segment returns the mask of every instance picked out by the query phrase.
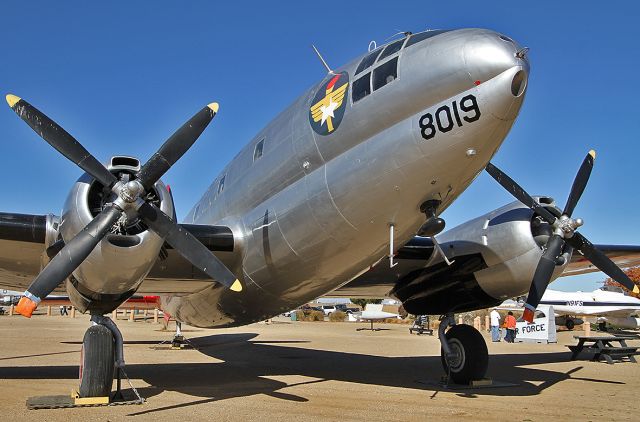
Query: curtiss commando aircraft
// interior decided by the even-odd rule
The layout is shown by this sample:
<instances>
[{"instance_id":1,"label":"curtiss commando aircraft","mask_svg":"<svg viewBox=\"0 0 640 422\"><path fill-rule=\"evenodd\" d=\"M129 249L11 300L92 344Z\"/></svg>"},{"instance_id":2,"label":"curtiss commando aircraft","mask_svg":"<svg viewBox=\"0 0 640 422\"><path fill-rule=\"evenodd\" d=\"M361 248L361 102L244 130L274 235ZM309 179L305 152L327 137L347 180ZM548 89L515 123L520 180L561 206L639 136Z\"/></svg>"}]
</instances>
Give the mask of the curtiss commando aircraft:
<instances>
[{"instance_id":1,"label":"curtiss commando aircraft","mask_svg":"<svg viewBox=\"0 0 640 422\"><path fill-rule=\"evenodd\" d=\"M64 289L78 310L90 313L93 323L84 337L83 369L79 391L82 397L109 395L115 370L124 366L121 333L106 315L134 294L159 294L162 309L184 323L199 327L228 327L248 324L278 315L323 295L351 297L396 297L410 314L442 315L440 333L444 366L455 382L464 383L485 376L489 356L482 335L469 325L456 325L452 313L485 308L529 291L525 318L530 319L548 283L569 268L579 271L601 270L630 289L634 285L617 266L639 262L640 247L596 247L576 231L583 221L571 217L593 167L594 151L586 155L563 211L548 197L533 198L490 162L510 130L525 98L530 67L526 49L505 35L481 28L408 33L330 72L261 130L221 172L181 224L177 224L171 192L159 178L187 151L218 112L218 103L208 104L176 131L148 161L117 154L104 166L64 129L22 98L8 94L9 107L42 138L85 172L71 188L61 215L0 214L0 287L26 290L16 310L28 318L43 297ZM440 216L485 168L517 201L443 233L445 222Z\"/></svg>"}]
</instances>

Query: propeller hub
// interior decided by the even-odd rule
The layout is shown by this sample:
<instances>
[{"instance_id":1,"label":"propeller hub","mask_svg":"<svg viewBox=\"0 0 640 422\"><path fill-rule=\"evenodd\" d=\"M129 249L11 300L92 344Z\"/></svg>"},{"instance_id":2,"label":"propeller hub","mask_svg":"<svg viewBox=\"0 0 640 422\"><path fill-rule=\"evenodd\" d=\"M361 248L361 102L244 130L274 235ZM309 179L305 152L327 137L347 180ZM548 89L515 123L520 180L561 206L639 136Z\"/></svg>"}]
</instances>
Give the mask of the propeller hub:
<instances>
[{"instance_id":1,"label":"propeller hub","mask_svg":"<svg viewBox=\"0 0 640 422\"><path fill-rule=\"evenodd\" d=\"M136 201L144 191L144 188L141 183L137 180L132 180L122 185L119 190L119 197L123 199L126 203L132 203Z\"/></svg>"},{"instance_id":2,"label":"propeller hub","mask_svg":"<svg viewBox=\"0 0 640 422\"><path fill-rule=\"evenodd\" d=\"M584 221L580 218L574 219L566 215L563 215L555 221L553 225L554 227L554 232L564 238L570 238L574 236L575 230L584 224Z\"/></svg>"}]
</instances>

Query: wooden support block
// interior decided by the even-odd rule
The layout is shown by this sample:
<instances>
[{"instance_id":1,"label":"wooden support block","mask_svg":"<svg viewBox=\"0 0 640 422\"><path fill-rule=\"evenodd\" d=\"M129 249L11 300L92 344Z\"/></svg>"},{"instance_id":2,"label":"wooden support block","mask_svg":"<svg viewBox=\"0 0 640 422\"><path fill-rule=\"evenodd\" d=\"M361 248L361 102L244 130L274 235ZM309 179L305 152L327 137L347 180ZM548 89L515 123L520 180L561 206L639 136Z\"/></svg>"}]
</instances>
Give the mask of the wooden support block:
<instances>
[{"instance_id":1,"label":"wooden support block","mask_svg":"<svg viewBox=\"0 0 640 422\"><path fill-rule=\"evenodd\" d=\"M70 317L73 318L75 318L76 310L75 306L72 306L71 309Z\"/></svg>"},{"instance_id":2,"label":"wooden support block","mask_svg":"<svg viewBox=\"0 0 640 422\"><path fill-rule=\"evenodd\" d=\"M47 306L47 311L46 315L49 316L51 316L52 315L51 306Z\"/></svg>"},{"instance_id":3,"label":"wooden support block","mask_svg":"<svg viewBox=\"0 0 640 422\"><path fill-rule=\"evenodd\" d=\"M155 309L154 310L154 323L157 324L158 324L158 322L159 312L157 308Z\"/></svg>"},{"instance_id":4,"label":"wooden support block","mask_svg":"<svg viewBox=\"0 0 640 422\"><path fill-rule=\"evenodd\" d=\"M470 386L473 387L487 386L491 386L493 383L491 378L484 378L480 380L473 380L470 382Z\"/></svg>"},{"instance_id":5,"label":"wooden support block","mask_svg":"<svg viewBox=\"0 0 640 422\"><path fill-rule=\"evenodd\" d=\"M117 320L117 309L112 312L112 317L111 319L115 321Z\"/></svg>"},{"instance_id":6,"label":"wooden support block","mask_svg":"<svg viewBox=\"0 0 640 422\"><path fill-rule=\"evenodd\" d=\"M459 316L458 319L458 324L461 325L463 324L463 320L462 316Z\"/></svg>"},{"instance_id":7,"label":"wooden support block","mask_svg":"<svg viewBox=\"0 0 640 422\"><path fill-rule=\"evenodd\" d=\"M104 405L109 404L109 396L99 397L80 397L78 392L72 389L71 398L73 399L76 406L97 405Z\"/></svg>"},{"instance_id":8,"label":"wooden support block","mask_svg":"<svg viewBox=\"0 0 640 422\"><path fill-rule=\"evenodd\" d=\"M14 314L14 305L11 305L9 309L9 316L13 316Z\"/></svg>"},{"instance_id":9,"label":"wooden support block","mask_svg":"<svg viewBox=\"0 0 640 422\"><path fill-rule=\"evenodd\" d=\"M487 314L485 317L485 329L486 331L490 331L490 318Z\"/></svg>"},{"instance_id":10,"label":"wooden support block","mask_svg":"<svg viewBox=\"0 0 640 422\"><path fill-rule=\"evenodd\" d=\"M586 336L590 336L591 326L590 328L590 323L586 321L585 320L583 324L584 334Z\"/></svg>"},{"instance_id":11,"label":"wooden support block","mask_svg":"<svg viewBox=\"0 0 640 422\"><path fill-rule=\"evenodd\" d=\"M133 308L130 312L129 319L129 321L134 321L134 312Z\"/></svg>"}]
</instances>

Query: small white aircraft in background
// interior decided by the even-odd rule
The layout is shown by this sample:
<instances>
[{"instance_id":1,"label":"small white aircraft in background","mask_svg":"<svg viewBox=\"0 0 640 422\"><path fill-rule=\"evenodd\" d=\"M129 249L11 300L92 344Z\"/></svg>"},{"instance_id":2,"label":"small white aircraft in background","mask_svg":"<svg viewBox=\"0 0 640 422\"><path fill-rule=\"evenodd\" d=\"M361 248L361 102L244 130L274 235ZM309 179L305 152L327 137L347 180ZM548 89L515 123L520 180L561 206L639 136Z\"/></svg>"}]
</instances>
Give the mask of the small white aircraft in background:
<instances>
[{"instance_id":1,"label":"small white aircraft in background","mask_svg":"<svg viewBox=\"0 0 640 422\"><path fill-rule=\"evenodd\" d=\"M563 292L548 289L543 296L540 305L552 305L556 315L567 328L572 329L578 321L576 316L586 316L585 320L589 322L597 322L600 329L604 331L607 323L618 327L636 329L640 328L640 299L625 295L621 288L607 287L589 292Z\"/></svg>"},{"instance_id":2,"label":"small white aircraft in background","mask_svg":"<svg viewBox=\"0 0 640 422\"><path fill-rule=\"evenodd\" d=\"M357 331L364 330L369 330L374 331L380 329L374 329L373 324L374 321L379 321L390 318L397 318L400 316L396 313L383 311L383 304L366 304L365 309L358 313L353 314L354 317L361 321L368 321L372 324L370 328L358 328Z\"/></svg>"},{"instance_id":3,"label":"small white aircraft in background","mask_svg":"<svg viewBox=\"0 0 640 422\"><path fill-rule=\"evenodd\" d=\"M590 292L565 292L547 289L542 297L539 305L553 306L557 325L563 325L569 329L573 329L576 324L581 324L585 321L599 324L599 329L605 331L607 323L618 327L636 329L640 328L640 299L631 296L625 295L622 289L615 287L607 286ZM498 309L524 311L521 302L505 301Z\"/></svg>"}]
</instances>

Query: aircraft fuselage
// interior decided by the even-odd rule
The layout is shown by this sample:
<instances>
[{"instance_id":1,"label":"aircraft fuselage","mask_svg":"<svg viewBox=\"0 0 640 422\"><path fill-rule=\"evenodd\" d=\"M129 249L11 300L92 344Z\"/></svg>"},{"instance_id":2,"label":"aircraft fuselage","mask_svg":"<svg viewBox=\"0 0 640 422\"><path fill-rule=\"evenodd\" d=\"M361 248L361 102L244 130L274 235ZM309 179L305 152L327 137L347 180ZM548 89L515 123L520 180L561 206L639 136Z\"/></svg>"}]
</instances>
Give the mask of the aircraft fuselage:
<instances>
[{"instance_id":1,"label":"aircraft fuselage","mask_svg":"<svg viewBox=\"0 0 640 422\"><path fill-rule=\"evenodd\" d=\"M234 261L229 254L217 254L241 279L246 289L239 295L214 285L192 295L168 297L163 305L172 314L188 324L205 327L239 325L261 320L296 307L346 284L389 253L390 226L394 225L394 243L398 248L412 238L425 219L419 205L432 198L441 201L438 212L444 211L482 171L504 140L522 105L530 66L515 42L493 31L478 29L461 30L436 32L417 42L405 39L376 50L382 56L370 66L358 71L371 52L334 71L296 100L253 138L219 175L185 219L186 223L227 225L232 229L240 257Z\"/></svg>"}]
</instances>

